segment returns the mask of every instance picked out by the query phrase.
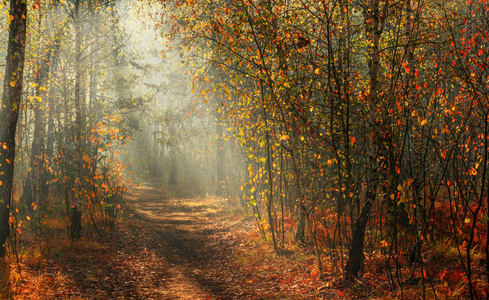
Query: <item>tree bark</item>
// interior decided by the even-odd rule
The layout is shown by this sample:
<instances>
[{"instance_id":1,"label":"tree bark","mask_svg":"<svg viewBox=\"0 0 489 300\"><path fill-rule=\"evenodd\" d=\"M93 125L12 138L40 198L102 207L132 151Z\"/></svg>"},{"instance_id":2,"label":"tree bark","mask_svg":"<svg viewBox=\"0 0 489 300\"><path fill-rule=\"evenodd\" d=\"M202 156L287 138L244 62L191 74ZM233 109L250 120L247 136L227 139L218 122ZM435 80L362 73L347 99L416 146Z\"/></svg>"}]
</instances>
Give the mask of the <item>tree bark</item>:
<instances>
[{"instance_id":1,"label":"tree bark","mask_svg":"<svg viewBox=\"0 0 489 300\"><path fill-rule=\"evenodd\" d=\"M14 169L15 153L15 139L19 109L21 101L25 53L27 6L26 0L10 0L10 6L11 22L9 26L9 34L5 76L2 101L0 109L0 257L5 257L5 243L9 235L9 226L10 208Z\"/></svg>"},{"instance_id":2,"label":"tree bark","mask_svg":"<svg viewBox=\"0 0 489 300\"><path fill-rule=\"evenodd\" d=\"M216 196L224 196L223 180L224 182L224 155L225 157L224 139L222 138L223 130L223 126L221 123L220 116L216 114L216 132L217 136L216 149L216 171L217 181L216 192Z\"/></svg>"},{"instance_id":3,"label":"tree bark","mask_svg":"<svg viewBox=\"0 0 489 300\"><path fill-rule=\"evenodd\" d=\"M41 202L44 196L42 192L45 188L47 182L42 179L46 178L45 172L43 171L44 161L44 152L46 129L46 123L45 121L47 106L41 102L47 103L45 98L46 94L46 87L50 71L50 63L53 52L54 49L48 49L47 57L44 59L36 74L36 91L35 108L34 135L31 149L30 164L30 171L28 172L24 192L22 197L24 203L27 207L27 210L31 215L34 211L33 204L37 204L40 209ZM39 222L37 216L30 216L34 218L35 227ZM37 97L40 97L42 100L38 102Z\"/></svg>"},{"instance_id":4,"label":"tree bark","mask_svg":"<svg viewBox=\"0 0 489 300\"><path fill-rule=\"evenodd\" d=\"M178 172L177 152L177 144L175 140L170 146L170 167L169 182L169 186L174 186L177 184Z\"/></svg>"},{"instance_id":5,"label":"tree bark","mask_svg":"<svg viewBox=\"0 0 489 300\"><path fill-rule=\"evenodd\" d=\"M54 145L55 119L55 101L54 96L50 94L47 100L47 117L46 124L47 122L46 142L44 155L48 161L53 162ZM58 57L56 52L52 57L52 60L50 64L50 73L53 73L57 71L58 63ZM49 193L49 185L44 183L42 190L42 199L46 199ZM51 173L46 170L42 174L42 181L47 182L51 180ZM51 81L48 89L51 90L54 85Z\"/></svg>"},{"instance_id":6,"label":"tree bark","mask_svg":"<svg viewBox=\"0 0 489 300\"><path fill-rule=\"evenodd\" d=\"M270 227L270 232L271 232L274 249L275 253L278 250L276 237L275 234L276 233L275 226L275 219L273 216L272 208L273 206L273 196L274 198L273 188L272 159L270 140L269 135L268 129L267 127L266 135L267 157L267 164L268 182L268 186L269 190L267 194L267 211L268 219ZM265 123L267 126L266 116L265 114Z\"/></svg>"},{"instance_id":7,"label":"tree bark","mask_svg":"<svg viewBox=\"0 0 489 300\"><path fill-rule=\"evenodd\" d=\"M295 242L300 245L304 245L305 243L305 237L306 217L306 213L302 206L303 205L299 205L299 222L296 233L295 234Z\"/></svg>"},{"instance_id":8,"label":"tree bark","mask_svg":"<svg viewBox=\"0 0 489 300\"><path fill-rule=\"evenodd\" d=\"M82 117L82 95L81 84L82 80L81 59L81 31L80 12L81 0L75 0L74 16L75 30L75 126L74 130L75 148L75 172L74 176L75 184L75 193L79 190L82 178L82 165L83 145L81 140L83 123ZM70 204L71 211L69 215L70 225L70 238L73 240L79 239L81 232L81 213L80 209L81 207L78 195L74 195Z\"/></svg>"}]
</instances>

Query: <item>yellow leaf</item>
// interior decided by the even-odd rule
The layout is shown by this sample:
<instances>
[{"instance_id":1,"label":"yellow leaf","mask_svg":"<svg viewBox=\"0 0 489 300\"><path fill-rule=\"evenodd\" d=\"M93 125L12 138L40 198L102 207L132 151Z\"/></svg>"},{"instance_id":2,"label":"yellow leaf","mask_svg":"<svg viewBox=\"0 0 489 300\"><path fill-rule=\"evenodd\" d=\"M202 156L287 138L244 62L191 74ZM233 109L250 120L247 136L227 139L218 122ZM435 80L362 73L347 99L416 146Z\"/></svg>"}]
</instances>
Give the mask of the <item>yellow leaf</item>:
<instances>
[{"instance_id":1,"label":"yellow leaf","mask_svg":"<svg viewBox=\"0 0 489 300\"><path fill-rule=\"evenodd\" d=\"M16 83L15 81L11 81L10 84L12 87L15 87Z\"/></svg>"},{"instance_id":2,"label":"yellow leaf","mask_svg":"<svg viewBox=\"0 0 489 300\"><path fill-rule=\"evenodd\" d=\"M465 220L465 223L470 223L471 220L469 218L465 218L464 222Z\"/></svg>"},{"instance_id":3,"label":"yellow leaf","mask_svg":"<svg viewBox=\"0 0 489 300\"><path fill-rule=\"evenodd\" d=\"M314 73L315 71L315 74L319 75L320 71L320 69L318 68L316 69L315 69Z\"/></svg>"},{"instance_id":4,"label":"yellow leaf","mask_svg":"<svg viewBox=\"0 0 489 300\"><path fill-rule=\"evenodd\" d=\"M289 136L287 135L283 135L280 137L280 141L284 140L288 140L289 138Z\"/></svg>"},{"instance_id":5,"label":"yellow leaf","mask_svg":"<svg viewBox=\"0 0 489 300\"><path fill-rule=\"evenodd\" d=\"M31 219L29 216L25 217L28 218L26 219L30 221Z\"/></svg>"},{"instance_id":6,"label":"yellow leaf","mask_svg":"<svg viewBox=\"0 0 489 300\"><path fill-rule=\"evenodd\" d=\"M423 126L427 124L427 120L425 119L424 118L421 122L421 126Z\"/></svg>"}]
</instances>

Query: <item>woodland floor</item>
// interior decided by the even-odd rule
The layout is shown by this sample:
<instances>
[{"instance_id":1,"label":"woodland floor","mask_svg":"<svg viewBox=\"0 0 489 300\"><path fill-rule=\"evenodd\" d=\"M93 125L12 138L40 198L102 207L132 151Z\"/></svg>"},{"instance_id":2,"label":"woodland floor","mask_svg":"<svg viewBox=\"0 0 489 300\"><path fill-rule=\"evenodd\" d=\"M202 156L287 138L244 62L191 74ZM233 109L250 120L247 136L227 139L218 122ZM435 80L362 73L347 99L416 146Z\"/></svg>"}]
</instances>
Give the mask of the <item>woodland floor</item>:
<instances>
[{"instance_id":1,"label":"woodland floor","mask_svg":"<svg viewBox=\"0 0 489 300\"><path fill-rule=\"evenodd\" d=\"M35 248L35 244L29 245L20 243L21 273L12 268L13 282L10 293L13 299L341 299L381 297L363 289L355 291L342 289L340 285L318 280L314 275L314 260L312 255L275 256L269 244L248 238L255 233L253 219L243 217L243 212L236 212L223 198L219 201L208 197L185 198L177 195L172 196L154 183L141 182L134 189L121 219L116 226L102 237L89 236L74 244L54 238L51 242L39 241L39 253L22 253L23 249Z\"/></svg>"}]
</instances>

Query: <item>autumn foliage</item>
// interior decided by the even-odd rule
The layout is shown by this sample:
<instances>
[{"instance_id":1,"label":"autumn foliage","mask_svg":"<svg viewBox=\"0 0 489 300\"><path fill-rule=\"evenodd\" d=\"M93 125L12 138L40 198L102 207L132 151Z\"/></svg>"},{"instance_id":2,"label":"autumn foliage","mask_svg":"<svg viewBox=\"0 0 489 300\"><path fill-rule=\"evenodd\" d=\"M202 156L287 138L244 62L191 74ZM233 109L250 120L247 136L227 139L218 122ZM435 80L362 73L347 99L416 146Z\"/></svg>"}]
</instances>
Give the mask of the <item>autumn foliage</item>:
<instances>
[{"instance_id":1,"label":"autumn foliage","mask_svg":"<svg viewBox=\"0 0 489 300\"><path fill-rule=\"evenodd\" d=\"M330 273L359 276L367 270L386 276L392 289L399 289L408 282L421 282L436 295L438 284L452 290L459 284L464 296L486 297L485 285L487 280L478 266L489 269L487 169L488 165L488 37L487 14L489 7L486 1L247 1L190 1L176 1L172 17L165 18L175 41L181 40L196 56L187 58L200 67L195 77L194 91L206 104L212 97L219 104L213 107L232 130L239 145L246 149L245 166L247 175L242 186L244 200L256 218L262 236L272 242L277 253L281 253L295 243L309 245L316 254L320 278ZM428 261L440 247L455 248L458 271L440 270L443 277L430 273ZM359 272L344 266L360 259L367 265ZM353 257L355 250L352 245L362 245L361 257ZM368 264L379 259L385 261L372 269Z\"/></svg>"},{"instance_id":2,"label":"autumn foliage","mask_svg":"<svg viewBox=\"0 0 489 300\"><path fill-rule=\"evenodd\" d=\"M140 166L136 175L165 178L168 190L181 188L184 171L188 186L217 186L215 193L232 204L234 195L253 218L255 232L249 233L248 242L257 244L257 258L267 249L259 240L267 241L278 258L303 252L313 256L300 264L308 271L307 280L352 287L383 284L399 297L489 298L489 242L489 5L486 0L401 0L329 0L311 1L201 0L153 1L160 11L148 16L164 37L170 58L162 55L162 61L179 60L193 77L190 89L172 69L166 83L174 88L163 114L155 113L164 86L144 81L145 93L133 88L139 78L135 73L151 73L144 61L130 60L125 54L126 40L114 2L78 1L29 3L29 22L25 25L25 13L14 21L29 28L25 43L26 66L22 65L23 82L5 79L5 90L15 92L15 117L10 126L10 141L0 143L1 164L0 189L15 201L1 203L3 222L10 227L9 254L16 254L17 236L26 232L43 235L53 219L60 223L74 242L82 237L82 227L93 227L93 233L101 236L114 226L125 202L129 173L121 159L129 137L139 131L139 142L133 143ZM295 281L292 277L273 275L285 285ZM252 261L243 268L263 270ZM140 120L147 122L146 131L140 131ZM188 103L170 103L171 97ZM1 235L7 240L8 227ZM187 99L191 89L195 98ZM145 104L154 101L151 110Z\"/></svg>"}]
</instances>

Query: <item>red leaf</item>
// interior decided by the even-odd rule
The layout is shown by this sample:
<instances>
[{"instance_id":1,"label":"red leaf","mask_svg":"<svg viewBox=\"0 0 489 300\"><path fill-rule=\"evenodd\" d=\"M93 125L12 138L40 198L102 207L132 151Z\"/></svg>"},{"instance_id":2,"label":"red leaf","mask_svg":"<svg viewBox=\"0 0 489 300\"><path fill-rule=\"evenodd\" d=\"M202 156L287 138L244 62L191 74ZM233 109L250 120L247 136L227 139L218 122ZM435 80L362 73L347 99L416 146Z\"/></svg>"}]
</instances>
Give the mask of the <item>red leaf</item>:
<instances>
[{"instance_id":1,"label":"red leaf","mask_svg":"<svg viewBox=\"0 0 489 300\"><path fill-rule=\"evenodd\" d=\"M442 158L445 159L446 159L446 149L442 149L440 150Z\"/></svg>"},{"instance_id":2,"label":"red leaf","mask_svg":"<svg viewBox=\"0 0 489 300\"><path fill-rule=\"evenodd\" d=\"M409 73L410 69L408 63L407 62L403 62L403 66L405 70L406 73Z\"/></svg>"}]
</instances>

